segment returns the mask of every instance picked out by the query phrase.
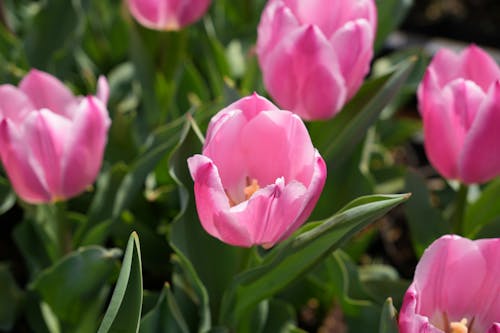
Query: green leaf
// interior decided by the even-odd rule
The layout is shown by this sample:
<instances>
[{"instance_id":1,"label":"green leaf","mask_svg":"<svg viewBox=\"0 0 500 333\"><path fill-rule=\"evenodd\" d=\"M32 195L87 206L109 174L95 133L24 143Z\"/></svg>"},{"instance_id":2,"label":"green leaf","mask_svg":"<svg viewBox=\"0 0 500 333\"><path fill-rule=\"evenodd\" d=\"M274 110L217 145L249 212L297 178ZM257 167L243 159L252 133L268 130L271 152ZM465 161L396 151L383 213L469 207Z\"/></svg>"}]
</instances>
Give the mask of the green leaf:
<instances>
[{"instance_id":1,"label":"green leaf","mask_svg":"<svg viewBox=\"0 0 500 333\"><path fill-rule=\"evenodd\" d=\"M178 332L185 333L189 333L188 327L183 317L176 300L170 289L169 285L167 283L163 289L159 299L155 307L142 318L139 331L141 333L157 333L170 332L174 333Z\"/></svg>"},{"instance_id":2,"label":"green leaf","mask_svg":"<svg viewBox=\"0 0 500 333\"><path fill-rule=\"evenodd\" d=\"M0 215L1 215L8 211L15 204L16 200L16 196L10 185L10 184L6 178L0 177Z\"/></svg>"},{"instance_id":3,"label":"green leaf","mask_svg":"<svg viewBox=\"0 0 500 333\"><path fill-rule=\"evenodd\" d=\"M134 231L130 236L117 283L107 310L99 328L98 333L138 332L139 328L142 305L142 295L143 297L141 258L139 240L137 235Z\"/></svg>"},{"instance_id":4,"label":"green leaf","mask_svg":"<svg viewBox=\"0 0 500 333\"><path fill-rule=\"evenodd\" d=\"M160 128L153 132L148 141L147 146L143 148L143 153L141 153L132 165L129 171L120 185L115 195L115 201L113 206L112 215L113 219L118 218L123 211L128 208L133 200L143 188L145 180L148 174L154 170L154 169L161 160L178 142L181 128L186 122L186 116L177 119Z\"/></svg>"},{"instance_id":5,"label":"green leaf","mask_svg":"<svg viewBox=\"0 0 500 333\"><path fill-rule=\"evenodd\" d=\"M391 298L388 298L384 304L381 315L379 327L379 333L398 333L399 331L397 323L397 316L396 318L397 313Z\"/></svg>"},{"instance_id":6,"label":"green leaf","mask_svg":"<svg viewBox=\"0 0 500 333\"><path fill-rule=\"evenodd\" d=\"M368 129L378 118L383 109L397 96L397 94L406 81L414 66L415 62L415 58L410 58L399 66L394 73L387 74L381 77L370 80L365 83L355 97L344 107L342 111L331 120L324 122L317 122L311 123L309 127L313 143L327 161L333 160L338 165L349 158L356 147L363 139Z\"/></svg>"},{"instance_id":7,"label":"green leaf","mask_svg":"<svg viewBox=\"0 0 500 333\"><path fill-rule=\"evenodd\" d=\"M14 324L24 295L17 285L7 265L3 264L0 264L0 331L10 331Z\"/></svg>"},{"instance_id":8,"label":"green leaf","mask_svg":"<svg viewBox=\"0 0 500 333\"><path fill-rule=\"evenodd\" d=\"M431 205L431 195L426 187L425 180L415 172L409 170L405 178L405 190L412 193L412 199L405 205L404 210L411 233L412 243L418 256L422 255L424 250L436 239L443 235L451 232L450 226L443 218L439 210Z\"/></svg>"},{"instance_id":9,"label":"green leaf","mask_svg":"<svg viewBox=\"0 0 500 333\"><path fill-rule=\"evenodd\" d=\"M53 72L61 71L61 60L66 60L70 59L69 54L78 39L81 24L83 23L81 14L80 1L76 0L72 1L64 0L52 0L43 3L45 4L38 10L33 19L28 22L28 27L24 45L29 63L32 67Z\"/></svg>"},{"instance_id":10,"label":"green leaf","mask_svg":"<svg viewBox=\"0 0 500 333\"><path fill-rule=\"evenodd\" d=\"M377 25L377 32L375 44L375 49L380 50L389 34L397 28L402 22L406 16L413 4L413 0L376 0L378 16Z\"/></svg>"},{"instance_id":11,"label":"green leaf","mask_svg":"<svg viewBox=\"0 0 500 333\"><path fill-rule=\"evenodd\" d=\"M464 235L468 237L473 237L485 226L500 218L500 205L498 205L498 199L500 196L500 178L497 178L486 186L478 199L467 207L464 223Z\"/></svg>"},{"instance_id":12,"label":"green leaf","mask_svg":"<svg viewBox=\"0 0 500 333\"><path fill-rule=\"evenodd\" d=\"M81 325L83 317L90 311L93 306L99 306L99 304L94 304L96 299L103 294L103 289L107 283L116 273L117 268L116 261L120 254L118 250L107 250L103 248L95 246L83 248L68 255L50 267L41 272L30 285L29 288L37 292L55 315L59 318L59 320L71 325ZM95 324L97 317L89 319ZM99 311L95 311L98 315Z\"/></svg>"},{"instance_id":13,"label":"green leaf","mask_svg":"<svg viewBox=\"0 0 500 333\"><path fill-rule=\"evenodd\" d=\"M300 230L297 236L273 249L265 258L260 266L247 271L236 277L224 296L221 314L221 320L231 327L236 327L240 319L259 302L282 289L302 274L306 272L318 262L330 253L341 246L355 234L362 229L397 205L407 200L410 195L405 194L401 195L377 195L356 199L335 215L323 221L314 223L312 228L307 225Z\"/></svg>"}]
</instances>

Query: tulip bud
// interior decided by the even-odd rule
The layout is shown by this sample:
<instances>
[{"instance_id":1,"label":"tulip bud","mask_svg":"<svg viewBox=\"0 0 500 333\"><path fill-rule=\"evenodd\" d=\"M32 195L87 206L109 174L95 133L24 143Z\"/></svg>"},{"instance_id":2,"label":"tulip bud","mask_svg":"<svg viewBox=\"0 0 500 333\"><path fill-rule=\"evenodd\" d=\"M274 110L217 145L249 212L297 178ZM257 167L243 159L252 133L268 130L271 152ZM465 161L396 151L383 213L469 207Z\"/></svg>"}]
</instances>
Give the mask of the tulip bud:
<instances>
[{"instance_id":1,"label":"tulip bud","mask_svg":"<svg viewBox=\"0 0 500 333\"><path fill-rule=\"evenodd\" d=\"M313 146L306 128L300 118L290 112L280 110L266 99L255 95L243 98L224 109L213 117L208 128L202 155L195 155L187 160L194 183L194 190L198 214L203 227L208 233L224 242L232 245L248 247L254 245L262 245L269 247L291 235L310 215L322 191L326 176L325 162Z\"/></svg>"},{"instance_id":2,"label":"tulip bud","mask_svg":"<svg viewBox=\"0 0 500 333\"><path fill-rule=\"evenodd\" d=\"M106 106L108 95L107 81L102 77L98 81L98 96L76 97L56 78L47 73L32 69L20 83L18 87L6 84L0 86L0 156L8 176L17 194L24 200L31 203L46 203L75 197L93 183L100 169L107 137L107 132L110 122Z\"/></svg>"},{"instance_id":3,"label":"tulip bud","mask_svg":"<svg viewBox=\"0 0 500 333\"><path fill-rule=\"evenodd\" d=\"M428 159L442 176L449 179L457 179L465 183L484 183L500 174L500 155L497 150L500 142L500 88L500 69L491 57L477 46L471 45L459 54L446 49L440 50L432 60L418 89L419 110L423 120L425 148Z\"/></svg>"},{"instance_id":4,"label":"tulip bud","mask_svg":"<svg viewBox=\"0 0 500 333\"><path fill-rule=\"evenodd\" d=\"M281 107L292 111L307 120L327 119L333 117L351 97L355 95L368 71L373 54L373 45L376 29L376 8L373 0L337 0L333 1L319 0L298 1L288 0L270 0L263 11L258 29L257 53L265 85L270 94Z\"/></svg>"},{"instance_id":5,"label":"tulip bud","mask_svg":"<svg viewBox=\"0 0 500 333\"><path fill-rule=\"evenodd\" d=\"M405 295L399 316L399 328L401 333L414 333L427 332L432 333L449 332L453 333L464 332L470 333L477 332L500 333L500 281L498 277L500 273L500 239L482 239L474 241L453 235L446 235L433 242L426 250L416 268L414 279Z\"/></svg>"},{"instance_id":6,"label":"tulip bud","mask_svg":"<svg viewBox=\"0 0 500 333\"><path fill-rule=\"evenodd\" d=\"M158 30L178 30L200 19L206 12L210 4L211 0L127 0L128 8L132 15L139 23L148 28Z\"/></svg>"}]
</instances>

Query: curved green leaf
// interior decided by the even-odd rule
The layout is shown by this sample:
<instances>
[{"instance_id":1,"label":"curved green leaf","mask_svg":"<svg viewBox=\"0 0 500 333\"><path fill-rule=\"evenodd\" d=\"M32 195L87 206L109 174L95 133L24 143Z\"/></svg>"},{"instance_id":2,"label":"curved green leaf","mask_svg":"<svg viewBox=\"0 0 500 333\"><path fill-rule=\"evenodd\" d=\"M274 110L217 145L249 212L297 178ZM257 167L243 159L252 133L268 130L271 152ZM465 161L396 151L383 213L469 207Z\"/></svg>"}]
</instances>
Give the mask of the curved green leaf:
<instances>
[{"instance_id":1,"label":"curved green leaf","mask_svg":"<svg viewBox=\"0 0 500 333\"><path fill-rule=\"evenodd\" d=\"M400 195L377 195L356 199L335 215L321 222L317 222L314 228L306 225L303 232L299 231L293 239L276 248L265 258L260 266L245 272L236 277L224 296L221 313L221 321L234 328L248 311L262 300L276 293L302 274L306 272L314 265L327 255L345 243L356 233L387 212L394 207L410 198L408 194Z\"/></svg>"},{"instance_id":2,"label":"curved green leaf","mask_svg":"<svg viewBox=\"0 0 500 333\"><path fill-rule=\"evenodd\" d=\"M134 232L130 236L118 280L109 305L99 328L98 333L138 332L142 307L142 298L143 294L142 283L142 275L140 246L137 234Z\"/></svg>"}]
</instances>

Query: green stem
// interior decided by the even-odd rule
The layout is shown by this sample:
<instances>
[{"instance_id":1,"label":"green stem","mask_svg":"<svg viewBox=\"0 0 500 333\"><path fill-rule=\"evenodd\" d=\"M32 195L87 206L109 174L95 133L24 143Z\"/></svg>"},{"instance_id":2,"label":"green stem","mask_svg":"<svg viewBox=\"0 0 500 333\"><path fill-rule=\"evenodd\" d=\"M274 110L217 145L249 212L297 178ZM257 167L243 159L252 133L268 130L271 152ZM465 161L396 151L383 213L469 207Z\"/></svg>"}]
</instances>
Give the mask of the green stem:
<instances>
[{"instance_id":1,"label":"green stem","mask_svg":"<svg viewBox=\"0 0 500 333\"><path fill-rule=\"evenodd\" d=\"M464 230L463 229L464 219L465 215L465 211L467 204L467 197L469 188L466 184L461 184L456 194L453 210L451 217L451 222L454 233L458 235L463 235Z\"/></svg>"}]
</instances>

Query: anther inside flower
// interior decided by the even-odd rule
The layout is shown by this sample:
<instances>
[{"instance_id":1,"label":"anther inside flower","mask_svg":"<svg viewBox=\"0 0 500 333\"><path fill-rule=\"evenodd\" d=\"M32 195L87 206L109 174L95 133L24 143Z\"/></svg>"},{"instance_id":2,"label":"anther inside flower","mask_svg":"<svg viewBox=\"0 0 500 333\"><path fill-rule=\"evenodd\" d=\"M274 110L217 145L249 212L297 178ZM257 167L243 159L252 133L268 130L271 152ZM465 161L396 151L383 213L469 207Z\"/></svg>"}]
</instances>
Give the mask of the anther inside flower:
<instances>
[{"instance_id":1,"label":"anther inside flower","mask_svg":"<svg viewBox=\"0 0 500 333\"><path fill-rule=\"evenodd\" d=\"M473 331L471 329L469 332L468 322L466 318L464 318L459 322L451 322L449 325L450 333L473 333Z\"/></svg>"},{"instance_id":2,"label":"anther inside flower","mask_svg":"<svg viewBox=\"0 0 500 333\"><path fill-rule=\"evenodd\" d=\"M189 168L195 184L195 195L198 213L201 223L207 232L227 243L240 246L265 245L269 247L293 233L309 216L322 190L326 176L326 168L322 158L313 146L305 125L299 117L287 111L280 110L266 99L255 94L240 100L221 111L212 118L207 133L202 155L196 155L188 159Z\"/></svg>"}]
</instances>

